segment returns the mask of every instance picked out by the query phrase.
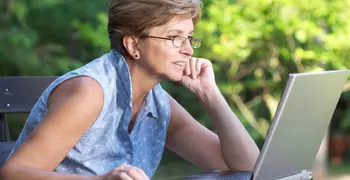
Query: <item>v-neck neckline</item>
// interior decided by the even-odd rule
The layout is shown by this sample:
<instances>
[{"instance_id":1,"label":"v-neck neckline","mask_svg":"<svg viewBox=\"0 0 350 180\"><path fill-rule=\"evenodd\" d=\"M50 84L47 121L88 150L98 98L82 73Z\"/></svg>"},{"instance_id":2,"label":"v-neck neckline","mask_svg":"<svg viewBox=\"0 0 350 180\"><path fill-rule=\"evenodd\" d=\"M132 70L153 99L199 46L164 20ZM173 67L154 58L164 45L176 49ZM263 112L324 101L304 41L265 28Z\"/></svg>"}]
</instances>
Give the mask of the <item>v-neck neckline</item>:
<instances>
[{"instance_id":1,"label":"v-neck neckline","mask_svg":"<svg viewBox=\"0 0 350 180\"><path fill-rule=\"evenodd\" d=\"M141 104L141 105L134 117L135 118L130 119L130 120L128 124L128 134L131 135L138 122L139 116L143 114L142 112L144 108L145 104L145 101L144 100Z\"/></svg>"}]
</instances>

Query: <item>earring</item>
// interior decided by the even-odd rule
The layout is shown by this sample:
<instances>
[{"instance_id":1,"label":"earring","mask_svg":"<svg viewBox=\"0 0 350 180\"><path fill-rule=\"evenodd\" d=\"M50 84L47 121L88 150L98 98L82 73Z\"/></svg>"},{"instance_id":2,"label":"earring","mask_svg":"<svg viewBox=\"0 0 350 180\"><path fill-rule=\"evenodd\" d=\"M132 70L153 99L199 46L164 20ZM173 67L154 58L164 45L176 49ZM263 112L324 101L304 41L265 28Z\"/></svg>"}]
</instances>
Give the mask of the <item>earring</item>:
<instances>
[{"instance_id":1,"label":"earring","mask_svg":"<svg viewBox=\"0 0 350 180\"><path fill-rule=\"evenodd\" d=\"M139 55L137 54L133 56L137 59L139 58Z\"/></svg>"}]
</instances>

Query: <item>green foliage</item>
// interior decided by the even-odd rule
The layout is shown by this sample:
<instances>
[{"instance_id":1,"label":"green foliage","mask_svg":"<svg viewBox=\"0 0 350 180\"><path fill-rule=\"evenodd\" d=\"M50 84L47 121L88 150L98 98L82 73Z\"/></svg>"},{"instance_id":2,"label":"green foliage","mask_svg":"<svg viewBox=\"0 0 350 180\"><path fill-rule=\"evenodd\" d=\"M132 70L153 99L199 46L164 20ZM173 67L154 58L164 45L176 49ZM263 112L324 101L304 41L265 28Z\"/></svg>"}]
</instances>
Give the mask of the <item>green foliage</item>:
<instances>
[{"instance_id":1,"label":"green foliage","mask_svg":"<svg viewBox=\"0 0 350 180\"><path fill-rule=\"evenodd\" d=\"M350 24L348 20L350 16L349 5L347 1L341 1L311 0L307 1L297 0L281 0L277 1L265 0L241 0L234 3L227 0L213 2L205 7L202 21L197 25L196 35L204 40L204 45L196 54L210 59L215 63L217 82L233 108L243 121L248 123L261 137L265 136L271 120L276 109L289 73L335 69L345 69L350 67L350 62L348 58L350 54Z\"/></svg>"},{"instance_id":2,"label":"green foliage","mask_svg":"<svg viewBox=\"0 0 350 180\"><path fill-rule=\"evenodd\" d=\"M107 1L103 2L95 3L85 0L80 1L36 0L26 1L21 0L17 1L8 1L8 3L1 3L0 50L0 74L13 76L20 75L59 75L78 67L102 53L101 49L95 44L88 44L85 40L81 40L76 37L80 34L75 22L89 22L89 24L94 24L99 21L96 17L97 13L104 11L107 7Z\"/></svg>"},{"instance_id":3,"label":"green foliage","mask_svg":"<svg viewBox=\"0 0 350 180\"><path fill-rule=\"evenodd\" d=\"M220 0L216 1L204 0L204 4L201 21L196 25L196 31L195 35L203 39L203 46L195 52L195 55L212 60L216 73L216 80L232 109L242 121L254 138L258 141L264 138L282 93L289 73L349 68L350 44L350 14L348 1L340 0L307 0ZM108 1L90 1L34 0L28 1L18 0L0 4L1 25L0 30L0 75L60 75L97 57L110 50L107 31L107 17ZM176 83L164 82L162 86L170 92L191 114L203 124L212 129L211 123L208 116L193 95ZM340 119L348 119L348 113L341 113ZM349 112L345 105L342 112ZM346 127L348 123L338 122Z\"/></svg>"}]
</instances>

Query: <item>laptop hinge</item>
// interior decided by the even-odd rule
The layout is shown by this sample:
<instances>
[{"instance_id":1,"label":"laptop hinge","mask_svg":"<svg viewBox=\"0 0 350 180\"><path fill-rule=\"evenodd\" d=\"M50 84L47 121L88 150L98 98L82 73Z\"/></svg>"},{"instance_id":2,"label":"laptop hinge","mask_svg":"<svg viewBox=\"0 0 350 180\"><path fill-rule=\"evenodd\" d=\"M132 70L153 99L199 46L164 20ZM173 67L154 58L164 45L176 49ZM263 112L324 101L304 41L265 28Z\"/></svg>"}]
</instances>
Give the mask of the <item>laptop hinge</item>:
<instances>
[{"instance_id":1,"label":"laptop hinge","mask_svg":"<svg viewBox=\"0 0 350 180\"><path fill-rule=\"evenodd\" d=\"M312 172L307 170L304 170L299 173L295 175L290 176L278 179L279 180L310 180L314 179L312 177Z\"/></svg>"}]
</instances>

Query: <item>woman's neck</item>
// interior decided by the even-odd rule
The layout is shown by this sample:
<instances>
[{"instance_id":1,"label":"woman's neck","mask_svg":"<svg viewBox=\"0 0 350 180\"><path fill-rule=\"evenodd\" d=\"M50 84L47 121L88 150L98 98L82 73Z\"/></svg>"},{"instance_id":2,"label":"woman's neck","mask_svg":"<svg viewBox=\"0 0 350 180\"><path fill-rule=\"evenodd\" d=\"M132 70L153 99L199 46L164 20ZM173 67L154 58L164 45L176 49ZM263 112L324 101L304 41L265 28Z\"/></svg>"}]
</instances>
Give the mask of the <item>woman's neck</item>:
<instances>
[{"instance_id":1,"label":"woman's neck","mask_svg":"<svg viewBox=\"0 0 350 180\"><path fill-rule=\"evenodd\" d=\"M137 105L142 103L144 99L144 98L153 87L157 85L157 84L161 81L154 76L153 76L144 68L139 64L133 60L127 60L128 68L129 66L129 71L131 76L132 88L132 97L133 105Z\"/></svg>"}]
</instances>

